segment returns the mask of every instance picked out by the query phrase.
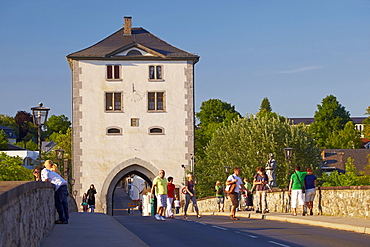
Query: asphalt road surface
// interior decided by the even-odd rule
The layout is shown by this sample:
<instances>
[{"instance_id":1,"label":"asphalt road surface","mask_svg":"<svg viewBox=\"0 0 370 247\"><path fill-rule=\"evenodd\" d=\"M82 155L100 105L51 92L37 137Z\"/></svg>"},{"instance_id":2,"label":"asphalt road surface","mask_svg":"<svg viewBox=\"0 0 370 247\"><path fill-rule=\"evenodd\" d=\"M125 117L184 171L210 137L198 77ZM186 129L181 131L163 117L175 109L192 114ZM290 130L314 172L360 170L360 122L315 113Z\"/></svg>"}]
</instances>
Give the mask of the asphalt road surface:
<instances>
[{"instance_id":1,"label":"asphalt road surface","mask_svg":"<svg viewBox=\"0 0 370 247\"><path fill-rule=\"evenodd\" d=\"M353 246L357 247L370 246L370 235L356 233L306 225L289 223L277 221L253 219L242 219L239 221L234 221L224 216L204 216L200 219L190 215L188 221L179 216L175 219L169 219L165 221L156 221L153 216L144 217L135 212L134 215L120 215L114 216L115 219L150 246L157 246L161 247L172 246L190 246L192 247L203 246L286 246Z\"/></svg>"}]
</instances>

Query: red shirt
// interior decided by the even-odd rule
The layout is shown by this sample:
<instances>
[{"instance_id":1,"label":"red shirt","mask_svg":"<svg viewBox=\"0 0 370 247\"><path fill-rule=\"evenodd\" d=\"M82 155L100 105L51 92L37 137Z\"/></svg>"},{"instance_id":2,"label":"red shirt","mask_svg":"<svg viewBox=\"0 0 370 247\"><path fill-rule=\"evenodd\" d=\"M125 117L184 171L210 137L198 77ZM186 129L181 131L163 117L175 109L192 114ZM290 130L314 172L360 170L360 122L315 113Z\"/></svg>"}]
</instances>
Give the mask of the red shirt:
<instances>
[{"instance_id":1,"label":"red shirt","mask_svg":"<svg viewBox=\"0 0 370 247\"><path fill-rule=\"evenodd\" d=\"M174 198L174 195L175 185L171 183L168 183L167 187L168 197L170 198Z\"/></svg>"}]
</instances>

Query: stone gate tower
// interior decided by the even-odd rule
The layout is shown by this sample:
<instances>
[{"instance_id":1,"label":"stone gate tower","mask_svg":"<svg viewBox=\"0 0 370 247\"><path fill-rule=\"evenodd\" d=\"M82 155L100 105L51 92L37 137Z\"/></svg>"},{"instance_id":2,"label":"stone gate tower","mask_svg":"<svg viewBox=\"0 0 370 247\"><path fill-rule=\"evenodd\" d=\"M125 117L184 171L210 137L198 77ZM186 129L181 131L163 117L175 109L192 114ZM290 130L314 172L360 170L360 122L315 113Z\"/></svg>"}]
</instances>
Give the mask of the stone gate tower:
<instances>
[{"instance_id":1,"label":"stone gate tower","mask_svg":"<svg viewBox=\"0 0 370 247\"><path fill-rule=\"evenodd\" d=\"M114 188L121 179L129 174L137 174L149 181L155 177L160 169L165 169L166 176L173 176L177 188L181 187L184 172L182 165L190 166L194 148L194 65L200 60L198 56L179 49L158 38L143 28L131 28L131 17L124 17L124 27L96 44L67 56L72 73L73 119L73 177L75 181L73 190L77 191L77 202L81 201L82 196L93 183L97 189L96 202L97 211L112 214L112 199Z\"/></svg>"}]
</instances>

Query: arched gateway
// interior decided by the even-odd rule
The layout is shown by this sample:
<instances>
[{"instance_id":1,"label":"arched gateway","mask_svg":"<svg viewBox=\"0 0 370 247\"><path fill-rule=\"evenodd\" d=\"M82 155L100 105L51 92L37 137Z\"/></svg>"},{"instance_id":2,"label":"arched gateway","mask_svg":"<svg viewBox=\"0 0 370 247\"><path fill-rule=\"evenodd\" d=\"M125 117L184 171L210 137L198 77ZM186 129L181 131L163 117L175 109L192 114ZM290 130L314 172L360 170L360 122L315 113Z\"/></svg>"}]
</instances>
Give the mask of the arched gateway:
<instances>
[{"instance_id":1,"label":"arched gateway","mask_svg":"<svg viewBox=\"0 0 370 247\"><path fill-rule=\"evenodd\" d=\"M96 44L67 56L72 73L73 121L73 165L73 175L74 182L73 191L78 204L92 183L97 188L96 201L96 211L112 214L112 198L115 187L120 179L128 174L140 174L148 180L153 179L161 169L166 170L166 176L173 176L176 188L181 188L184 175L184 168L191 170L194 151L194 65L200 60L198 56L177 48L160 39L143 28L131 28L131 17L124 17L124 27Z\"/></svg>"},{"instance_id":2,"label":"arched gateway","mask_svg":"<svg viewBox=\"0 0 370 247\"><path fill-rule=\"evenodd\" d=\"M150 185L150 181L157 175L159 170L151 165L152 164L137 158L126 160L126 161L116 166L110 173L107 177L103 184L101 194L106 195L104 199L104 197L100 197L102 208L103 211L110 215L114 214L113 213L113 196L115 188L122 178L127 176L131 174L135 174L140 176L146 180Z\"/></svg>"}]
</instances>

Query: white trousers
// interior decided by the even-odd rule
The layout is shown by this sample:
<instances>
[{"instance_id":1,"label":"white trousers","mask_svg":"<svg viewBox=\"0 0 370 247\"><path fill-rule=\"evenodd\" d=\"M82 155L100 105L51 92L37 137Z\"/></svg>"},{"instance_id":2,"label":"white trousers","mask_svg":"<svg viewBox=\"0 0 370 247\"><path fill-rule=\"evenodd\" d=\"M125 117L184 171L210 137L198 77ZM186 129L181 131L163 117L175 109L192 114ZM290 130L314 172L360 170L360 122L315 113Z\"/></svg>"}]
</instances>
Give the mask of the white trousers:
<instances>
[{"instance_id":1,"label":"white trousers","mask_svg":"<svg viewBox=\"0 0 370 247\"><path fill-rule=\"evenodd\" d=\"M166 217L174 216L173 215L172 206L172 203L174 198L167 197L167 202L166 213Z\"/></svg>"},{"instance_id":2,"label":"white trousers","mask_svg":"<svg viewBox=\"0 0 370 247\"><path fill-rule=\"evenodd\" d=\"M297 201L298 199L298 203L301 207L302 206L305 204L304 199L304 194L303 194L301 189L299 190L292 190L291 197L291 207L293 208L297 208Z\"/></svg>"}]
</instances>

